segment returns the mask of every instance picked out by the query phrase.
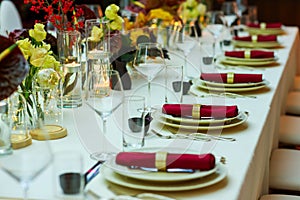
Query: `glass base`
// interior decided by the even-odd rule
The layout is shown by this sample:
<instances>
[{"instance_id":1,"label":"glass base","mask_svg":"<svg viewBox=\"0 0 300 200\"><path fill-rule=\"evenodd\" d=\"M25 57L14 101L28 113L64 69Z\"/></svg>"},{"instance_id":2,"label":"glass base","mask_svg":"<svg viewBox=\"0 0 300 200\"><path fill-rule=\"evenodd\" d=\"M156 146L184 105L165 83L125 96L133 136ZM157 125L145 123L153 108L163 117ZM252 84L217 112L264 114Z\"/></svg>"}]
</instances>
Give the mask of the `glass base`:
<instances>
[{"instance_id":1,"label":"glass base","mask_svg":"<svg viewBox=\"0 0 300 200\"><path fill-rule=\"evenodd\" d=\"M13 153L13 152L12 148L6 148L4 149L0 149L0 156L7 155L9 155Z\"/></svg>"},{"instance_id":2,"label":"glass base","mask_svg":"<svg viewBox=\"0 0 300 200\"><path fill-rule=\"evenodd\" d=\"M92 153L90 156L90 158L94 159L92 160L101 161L106 161L110 159L115 156L116 156L117 153L115 152L94 152L96 153Z\"/></svg>"}]
</instances>

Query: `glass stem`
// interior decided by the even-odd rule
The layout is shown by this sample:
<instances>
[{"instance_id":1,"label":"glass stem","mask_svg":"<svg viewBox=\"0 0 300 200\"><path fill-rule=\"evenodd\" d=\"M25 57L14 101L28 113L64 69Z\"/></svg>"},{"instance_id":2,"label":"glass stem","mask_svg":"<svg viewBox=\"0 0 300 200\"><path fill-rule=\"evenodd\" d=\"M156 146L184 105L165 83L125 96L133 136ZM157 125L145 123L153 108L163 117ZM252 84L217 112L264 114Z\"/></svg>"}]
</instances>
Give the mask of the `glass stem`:
<instances>
[{"instance_id":1,"label":"glass stem","mask_svg":"<svg viewBox=\"0 0 300 200\"><path fill-rule=\"evenodd\" d=\"M148 107L149 113L151 110L151 82L152 81L148 80Z\"/></svg>"},{"instance_id":2,"label":"glass stem","mask_svg":"<svg viewBox=\"0 0 300 200\"><path fill-rule=\"evenodd\" d=\"M187 77L187 55L184 55L184 77Z\"/></svg>"},{"instance_id":3,"label":"glass stem","mask_svg":"<svg viewBox=\"0 0 300 200\"><path fill-rule=\"evenodd\" d=\"M29 184L27 183L22 183L23 191L23 198L24 200L28 200L28 196Z\"/></svg>"},{"instance_id":4,"label":"glass stem","mask_svg":"<svg viewBox=\"0 0 300 200\"><path fill-rule=\"evenodd\" d=\"M107 126L106 128L107 124L107 119L103 119L103 134L105 135L107 130Z\"/></svg>"}]
</instances>

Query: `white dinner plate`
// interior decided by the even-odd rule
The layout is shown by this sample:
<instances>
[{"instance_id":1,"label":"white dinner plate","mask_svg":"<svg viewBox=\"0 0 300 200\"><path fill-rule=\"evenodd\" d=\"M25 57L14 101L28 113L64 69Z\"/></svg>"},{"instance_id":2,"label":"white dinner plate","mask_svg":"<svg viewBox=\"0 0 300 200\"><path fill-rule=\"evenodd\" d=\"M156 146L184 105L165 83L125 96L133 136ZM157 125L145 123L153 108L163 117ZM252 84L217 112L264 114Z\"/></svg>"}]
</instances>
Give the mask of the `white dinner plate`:
<instances>
[{"instance_id":1,"label":"white dinner plate","mask_svg":"<svg viewBox=\"0 0 300 200\"><path fill-rule=\"evenodd\" d=\"M268 81L264 81L263 83L252 86L246 87L216 87L209 85L205 84L205 83L200 81L200 79L195 80L197 81L193 81L193 84L190 89L191 91L192 86L195 86L197 88L211 91L226 92L243 92L256 90L261 89L267 86L269 83Z\"/></svg>"},{"instance_id":2,"label":"white dinner plate","mask_svg":"<svg viewBox=\"0 0 300 200\"><path fill-rule=\"evenodd\" d=\"M234 46L250 48L270 48L281 47L281 44L277 41L264 42L260 42L244 41L232 40L232 42Z\"/></svg>"},{"instance_id":3,"label":"white dinner plate","mask_svg":"<svg viewBox=\"0 0 300 200\"><path fill-rule=\"evenodd\" d=\"M178 129L189 130L193 131L204 130L216 130L229 128L237 126L245 122L246 121L248 116L246 112L240 112L239 116L229 122L222 123L218 124L211 124L199 126L194 125L190 124L191 125L184 124L184 125L176 123L173 123L169 121L162 117L156 118L151 122L153 125L153 127L159 127L156 129L161 129L164 127L162 126L167 126Z\"/></svg>"},{"instance_id":4,"label":"white dinner plate","mask_svg":"<svg viewBox=\"0 0 300 200\"><path fill-rule=\"evenodd\" d=\"M148 181L130 178L119 174L114 172L114 170L104 165L101 170L101 173L106 180L115 184L126 187L136 189L151 191L164 191L168 192L175 191L183 191L202 188L210 186L215 184L223 180L227 175L227 169L223 164L219 164L216 172L202 178L194 179L191 181L166 182Z\"/></svg>"},{"instance_id":5,"label":"white dinner plate","mask_svg":"<svg viewBox=\"0 0 300 200\"><path fill-rule=\"evenodd\" d=\"M139 169L131 169L126 166L124 166L116 164L115 159L110 160L110 161L105 163L106 167L111 169L116 173L129 178L147 181L162 182L186 181L189 180L201 178L210 175L218 170L220 163L216 163L215 167L213 169L205 171L201 171L197 170L197 171L193 173L173 172L175 173L169 172L152 172ZM173 148L164 149L164 151L166 151L170 153L187 153L196 154L196 152L193 152L185 149ZM134 151L141 152L156 152L162 150L158 148L142 148Z\"/></svg>"},{"instance_id":6,"label":"white dinner plate","mask_svg":"<svg viewBox=\"0 0 300 200\"><path fill-rule=\"evenodd\" d=\"M268 82L265 80L264 80L261 82L256 82L240 83L221 83L209 81L200 79L198 82L198 80L196 81L197 80L193 81L197 84L201 84L202 83L210 86L219 87L231 87L236 88L234 87L240 88L247 87L251 87L263 84L267 84Z\"/></svg>"},{"instance_id":7,"label":"white dinner plate","mask_svg":"<svg viewBox=\"0 0 300 200\"><path fill-rule=\"evenodd\" d=\"M223 57L219 57L218 60L219 61L226 64L234 65L238 65L253 66L263 66L270 65L276 63L278 58L270 60L266 60L258 61L257 58L255 62L246 60L246 59L237 60L230 58L232 59L228 59L228 57L222 56Z\"/></svg>"},{"instance_id":8,"label":"white dinner plate","mask_svg":"<svg viewBox=\"0 0 300 200\"><path fill-rule=\"evenodd\" d=\"M178 124L197 125L205 125L214 124L227 123L236 118L241 114L240 112L237 116L229 118L222 118L220 119L210 118L196 119L190 118L174 117L174 116L162 113L161 110L158 110L153 113L152 117L155 119L161 118L161 117L172 122L174 122Z\"/></svg>"}]
</instances>

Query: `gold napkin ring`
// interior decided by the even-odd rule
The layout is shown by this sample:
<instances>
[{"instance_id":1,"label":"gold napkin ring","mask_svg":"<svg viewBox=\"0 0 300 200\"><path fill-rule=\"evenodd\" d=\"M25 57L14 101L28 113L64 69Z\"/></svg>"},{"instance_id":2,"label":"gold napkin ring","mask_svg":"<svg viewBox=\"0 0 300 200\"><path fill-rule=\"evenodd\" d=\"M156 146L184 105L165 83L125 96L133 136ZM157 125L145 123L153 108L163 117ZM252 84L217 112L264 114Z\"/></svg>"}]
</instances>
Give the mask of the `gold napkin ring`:
<instances>
[{"instance_id":1,"label":"gold napkin ring","mask_svg":"<svg viewBox=\"0 0 300 200\"><path fill-rule=\"evenodd\" d=\"M266 23L260 23L260 28L262 29L266 29Z\"/></svg>"},{"instance_id":2,"label":"gold napkin ring","mask_svg":"<svg viewBox=\"0 0 300 200\"><path fill-rule=\"evenodd\" d=\"M155 159L155 166L158 170L159 171L166 171L167 155L168 153L167 152L163 152L159 151L160 152L156 152Z\"/></svg>"},{"instance_id":3,"label":"gold napkin ring","mask_svg":"<svg viewBox=\"0 0 300 200\"><path fill-rule=\"evenodd\" d=\"M256 43L258 39L258 36L257 35L253 35L251 36L252 42Z\"/></svg>"},{"instance_id":4,"label":"gold napkin ring","mask_svg":"<svg viewBox=\"0 0 300 200\"><path fill-rule=\"evenodd\" d=\"M232 84L234 83L234 73L232 72L228 72L227 75L227 83Z\"/></svg>"},{"instance_id":5,"label":"gold napkin ring","mask_svg":"<svg viewBox=\"0 0 300 200\"><path fill-rule=\"evenodd\" d=\"M202 104L194 104L192 110L192 118L196 119L200 119L201 115L200 113L201 105Z\"/></svg>"},{"instance_id":6,"label":"gold napkin ring","mask_svg":"<svg viewBox=\"0 0 300 200\"><path fill-rule=\"evenodd\" d=\"M245 50L244 53L244 58L248 59L251 58L251 51L249 50Z\"/></svg>"}]
</instances>

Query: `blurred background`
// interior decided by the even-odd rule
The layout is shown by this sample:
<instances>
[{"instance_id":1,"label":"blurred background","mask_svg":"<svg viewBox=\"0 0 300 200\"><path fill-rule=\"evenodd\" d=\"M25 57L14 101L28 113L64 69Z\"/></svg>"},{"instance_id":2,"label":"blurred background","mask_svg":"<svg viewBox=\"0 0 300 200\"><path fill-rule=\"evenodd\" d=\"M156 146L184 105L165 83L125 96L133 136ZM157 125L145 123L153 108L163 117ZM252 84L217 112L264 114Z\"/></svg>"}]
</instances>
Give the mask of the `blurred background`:
<instances>
[{"instance_id":1,"label":"blurred background","mask_svg":"<svg viewBox=\"0 0 300 200\"><path fill-rule=\"evenodd\" d=\"M247 14L247 13L254 5L256 8L257 16L257 20L261 22L280 22L288 26L296 26L300 27L300 0L236 0L238 4L244 6L243 14ZM22 20L24 28L32 28L35 20L44 18L42 16L38 16L34 13L29 10L30 5L24 5L23 0L10 0L14 2L21 15ZM129 0L75 0L76 5L77 4L98 5L104 10L109 4L113 3L117 4L121 6L121 8L128 4ZM208 5L208 9L215 10L220 9L221 4L226 0L206 0ZM32 16L36 17L33 20ZM0 0L1 3L4 0Z\"/></svg>"}]
</instances>

